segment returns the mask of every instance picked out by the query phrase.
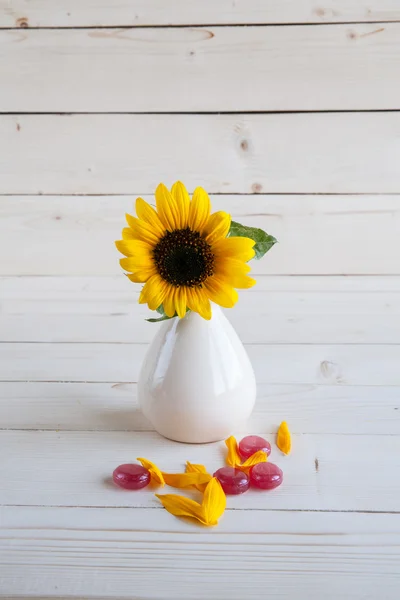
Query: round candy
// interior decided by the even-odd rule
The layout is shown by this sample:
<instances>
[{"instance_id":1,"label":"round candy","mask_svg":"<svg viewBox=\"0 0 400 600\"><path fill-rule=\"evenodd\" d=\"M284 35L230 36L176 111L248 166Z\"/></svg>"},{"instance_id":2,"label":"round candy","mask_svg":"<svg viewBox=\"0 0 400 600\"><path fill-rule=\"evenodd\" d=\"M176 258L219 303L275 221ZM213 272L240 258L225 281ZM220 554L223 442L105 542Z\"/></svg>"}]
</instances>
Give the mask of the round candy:
<instances>
[{"instance_id":1,"label":"round candy","mask_svg":"<svg viewBox=\"0 0 400 600\"><path fill-rule=\"evenodd\" d=\"M269 456L271 452L271 446L269 442L263 438L259 436L255 435L251 435L243 438L239 443L239 453L242 459L247 459L257 451L262 450Z\"/></svg>"},{"instance_id":2,"label":"round candy","mask_svg":"<svg viewBox=\"0 0 400 600\"><path fill-rule=\"evenodd\" d=\"M277 487L282 483L283 479L283 473L281 469L276 465L269 462L255 464L250 471L250 482L252 486L268 490L273 489Z\"/></svg>"},{"instance_id":3,"label":"round candy","mask_svg":"<svg viewBox=\"0 0 400 600\"><path fill-rule=\"evenodd\" d=\"M232 467L224 467L219 469L214 473L214 477L218 479L226 495L236 495L241 494L245 492L249 489L250 482L249 478L247 474L239 470Z\"/></svg>"},{"instance_id":4,"label":"round candy","mask_svg":"<svg viewBox=\"0 0 400 600\"><path fill-rule=\"evenodd\" d=\"M149 471L139 464L122 464L115 469L113 473L113 480L116 485L125 489L136 490L143 488L150 483L151 476Z\"/></svg>"}]
</instances>

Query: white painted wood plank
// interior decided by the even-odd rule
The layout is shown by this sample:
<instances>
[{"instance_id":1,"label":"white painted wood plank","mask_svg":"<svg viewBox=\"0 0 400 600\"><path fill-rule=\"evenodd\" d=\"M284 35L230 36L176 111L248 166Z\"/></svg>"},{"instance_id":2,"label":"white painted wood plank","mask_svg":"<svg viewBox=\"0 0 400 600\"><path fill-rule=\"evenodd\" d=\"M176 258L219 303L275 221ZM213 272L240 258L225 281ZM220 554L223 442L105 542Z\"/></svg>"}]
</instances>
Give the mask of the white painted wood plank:
<instances>
[{"instance_id":1,"label":"white painted wood plank","mask_svg":"<svg viewBox=\"0 0 400 600\"><path fill-rule=\"evenodd\" d=\"M186 25L212 23L212 24L269 23L316 23L354 21L391 21L400 20L400 10L397 0L371 0L367 2L358 0L331 0L328 5L316 3L312 0L243 0L204 0L200 3L196 0L154 0L137 0L133 3L128 0L114 0L112 4L106 1L92 0L68 0L68 4L62 0L0 0L0 27L67 27L109 25L115 26L166 25L175 24Z\"/></svg>"},{"instance_id":2,"label":"white painted wood plank","mask_svg":"<svg viewBox=\"0 0 400 600\"><path fill-rule=\"evenodd\" d=\"M213 210L224 210L232 214L233 219L248 225L263 227L280 241L263 260L251 262L254 274L364 274L400 274L400 195L367 196L269 195L213 195L212 200ZM117 275L122 273L118 261L120 257L113 242L120 238L126 212L133 213L136 194L131 196L51 196L47 197L0 196L0 275ZM146 200L154 204L154 196L147 195ZM130 286L127 290L133 293L138 286Z\"/></svg>"},{"instance_id":3,"label":"white painted wood plank","mask_svg":"<svg viewBox=\"0 0 400 600\"><path fill-rule=\"evenodd\" d=\"M321 277L276 277L258 276L256 287L241 293L239 301L234 310L225 311L244 343L398 343L400 339L400 278L366 277ZM0 342L150 342L158 327L145 321L153 315L147 306L138 304L139 286L134 286L121 275L116 277L20 277L0 278Z\"/></svg>"},{"instance_id":4,"label":"white painted wood plank","mask_svg":"<svg viewBox=\"0 0 400 600\"><path fill-rule=\"evenodd\" d=\"M266 588L270 598L290 600L295 596L299 600L350 598L358 600L380 597L386 600L398 600L399 565L400 515L340 514L258 511L227 511L217 528L210 530L176 519L162 510L136 509L26 508L7 507L0 510L3 533L0 539L0 562L2 593L27 598L33 596L50 598L133 598L132 592L142 599L175 599L209 600L215 598L240 600L264 596Z\"/></svg>"},{"instance_id":5,"label":"white painted wood plank","mask_svg":"<svg viewBox=\"0 0 400 600\"><path fill-rule=\"evenodd\" d=\"M334 433L359 434L361 427L362 434L400 434L400 386L346 386L299 384L262 384L258 385L256 407L250 419L243 427L245 431L274 433L282 418L286 418L293 433ZM136 384L120 383L78 383L0 382L0 429L13 429L129 431L150 431L154 429L138 409Z\"/></svg>"},{"instance_id":6,"label":"white painted wood plank","mask_svg":"<svg viewBox=\"0 0 400 600\"><path fill-rule=\"evenodd\" d=\"M345 110L400 109L400 87L394 74L400 72L400 23L373 24L272 27L235 27L118 29L0 30L0 79L2 83L0 112L153 112Z\"/></svg>"},{"instance_id":7,"label":"white painted wood plank","mask_svg":"<svg viewBox=\"0 0 400 600\"><path fill-rule=\"evenodd\" d=\"M379 112L374 113L259 114L241 115L6 115L0 116L0 137L7 151L3 154L0 169L1 192L18 194L99 193L152 193L160 180L169 184L181 178L191 191L200 184L210 193L223 192L342 193L346 192L369 193L400 192L400 112ZM171 153L171 142L184 138L185 144L175 144Z\"/></svg>"},{"instance_id":8,"label":"white painted wood plank","mask_svg":"<svg viewBox=\"0 0 400 600\"><path fill-rule=\"evenodd\" d=\"M0 505L27 505L159 507L159 502L150 488L131 493L116 487L110 480L114 468L121 463L135 461L137 456L143 456L155 462L163 471L176 472L183 468L186 461L204 464L211 473L223 465L226 448L224 442L205 445L185 445L169 441L152 432L102 432L0 431L0 451L3 458L0 464ZM293 436L293 449L290 457L283 456L274 445L270 459L284 470L284 484L269 494L251 490L242 496L229 498L228 507L234 509L281 509L384 511L399 511L400 479L396 476L400 467L400 436L382 435L372 438L368 435L351 435L305 434ZM199 497L200 493L193 491L193 497ZM165 490L171 494L171 488Z\"/></svg>"},{"instance_id":9,"label":"white painted wood plank","mask_svg":"<svg viewBox=\"0 0 400 600\"><path fill-rule=\"evenodd\" d=\"M42 302L44 293L53 302L51 311L58 312L57 305L62 296L72 305L78 294L82 301L80 308L86 315L85 304L96 296L104 302L125 302L130 304L135 297L134 292L134 286L127 286L125 278L120 273L114 276L76 276L56 276L52 277L40 276L0 276L1 285L0 292L2 301L13 301L17 303L22 300L28 289L32 301ZM364 294L392 294L400 292L400 277L387 275L358 276L348 275L334 277L327 275L313 276L259 275L256 287L250 289L247 293L253 293L257 290L262 292L275 293L301 292L308 293L345 294L359 293ZM346 306L341 307L345 312ZM102 308L100 303L100 313Z\"/></svg>"},{"instance_id":10,"label":"white painted wood plank","mask_svg":"<svg viewBox=\"0 0 400 600\"><path fill-rule=\"evenodd\" d=\"M400 385L400 345L379 345L267 344L250 344L246 347L253 365L258 383L363 385ZM42 343L1 343L0 348L0 381L16 381L117 382L121 383L136 382L148 344Z\"/></svg>"}]
</instances>

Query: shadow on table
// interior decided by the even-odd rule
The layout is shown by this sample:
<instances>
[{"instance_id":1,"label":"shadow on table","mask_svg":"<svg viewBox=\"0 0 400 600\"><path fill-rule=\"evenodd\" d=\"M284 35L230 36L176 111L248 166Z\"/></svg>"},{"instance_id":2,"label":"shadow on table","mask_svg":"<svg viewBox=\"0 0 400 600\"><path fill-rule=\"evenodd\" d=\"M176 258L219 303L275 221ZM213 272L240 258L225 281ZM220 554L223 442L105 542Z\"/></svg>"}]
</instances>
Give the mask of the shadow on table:
<instances>
[{"instance_id":1,"label":"shadow on table","mask_svg":"<svg viewBox=\"0 0 400 600\"><path fill-rule=\"evenodd\" d=\"M139 408L133 408L130 410L109 410L103 411L97 415L97 420L101 427L110 431L153 431L154 429L142 413Z\"/></svg>"}]
</instances>

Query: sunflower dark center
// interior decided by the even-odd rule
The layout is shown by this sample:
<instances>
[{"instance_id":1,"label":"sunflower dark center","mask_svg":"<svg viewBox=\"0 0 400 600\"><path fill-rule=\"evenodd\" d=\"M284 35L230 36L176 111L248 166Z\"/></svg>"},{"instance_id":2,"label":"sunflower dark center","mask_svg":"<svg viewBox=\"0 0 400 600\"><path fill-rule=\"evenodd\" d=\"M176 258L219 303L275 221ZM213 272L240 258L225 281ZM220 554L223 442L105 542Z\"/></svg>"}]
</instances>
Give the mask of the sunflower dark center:
<instances>
[{"instance_id":1,"label":"sunflower dark center","mask_svg":"<svg viewBox=\"0 0 400 600\"><path fill-rule=\"evenodd\" d=\"M193 231L189 228L185 228L166 233L153 250L153 255L157 269L162 278L171 284L177 286L185 286L192 287L200 284L213 274L214 270L214 256L211 247L201 235L198 231Z\"/></svg>"}]
</instances>

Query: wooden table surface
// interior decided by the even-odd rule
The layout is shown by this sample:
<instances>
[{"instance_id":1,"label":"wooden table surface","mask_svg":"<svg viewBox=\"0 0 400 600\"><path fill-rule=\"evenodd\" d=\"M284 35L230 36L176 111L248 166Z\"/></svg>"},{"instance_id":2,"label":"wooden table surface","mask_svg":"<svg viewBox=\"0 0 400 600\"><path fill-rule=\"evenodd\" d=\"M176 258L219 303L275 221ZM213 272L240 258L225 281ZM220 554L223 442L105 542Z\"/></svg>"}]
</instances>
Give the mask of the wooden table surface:
<instances>
[{"instance_id":1,"label":"wooden table surface","mask_svg":"<svg viewBox=\"0 0 400 600\"><path fill-rule=\"evenodd\" d=\"M185 0L89 1L0 0L0 599L254 600L264 597L279 600L397 600L400 596L400 263L400 6L398 0L332 0L328 6L307 0ZM147 323L148 310L137 302L140 289L121 274L114 244L138 194L149 200L160 180L170 185L180 178L192 192L197 184L209 190L214 210L228 210L235 220L264 228L280 241L262 261L253 264L257 286L241 293L237 308L226 312L249 352L256 374L259 395L253 416L236 434L261 433L273 443L278 424L287 419L293 433L293 454L284 457L273 444L272 460L284 469L284 484L277 490L228 498L228 509L216 528L208 529L175 518L163 509L151 490L130 493L115 487L109 479L116 465L144 456L168 471L181 470L186 460L205 464L211 472L223 464L224 443L191 446L167 441L153 431L136 406L136 382L144 354L158 326Z\"/></svg>"}]
</instances>

